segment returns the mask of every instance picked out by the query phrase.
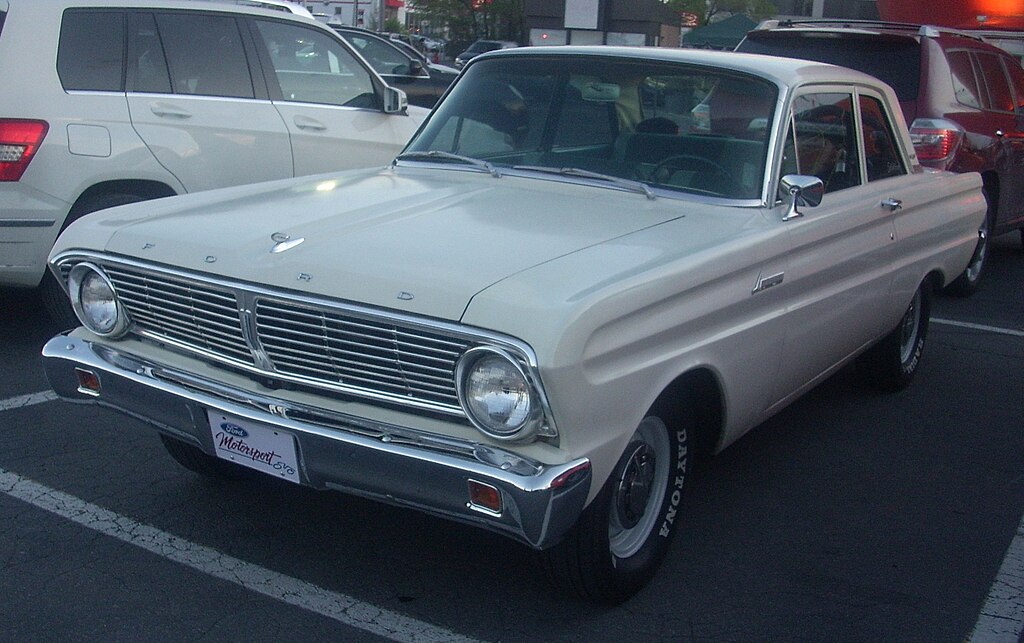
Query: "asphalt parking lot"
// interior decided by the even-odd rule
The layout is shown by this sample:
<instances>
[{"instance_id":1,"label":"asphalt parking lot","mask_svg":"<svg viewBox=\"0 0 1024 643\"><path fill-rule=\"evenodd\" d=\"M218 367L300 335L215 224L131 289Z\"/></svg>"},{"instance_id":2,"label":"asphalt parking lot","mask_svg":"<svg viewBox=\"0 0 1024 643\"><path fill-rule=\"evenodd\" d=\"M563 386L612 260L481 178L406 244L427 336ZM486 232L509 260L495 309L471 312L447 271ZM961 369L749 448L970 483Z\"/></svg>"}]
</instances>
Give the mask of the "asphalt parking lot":
<instances>
[{"instance_id":1,"label":"asphalt parking lot","mask_svg":"<svg viewBox=\"0 0 1024 643\"><path fill-rule=\"evenodd\" d=\"M532 552L504 538L409 511L253 476L233 483L212 484L180 468L165 453L154 433L132 419L52 399L40 366L39 349L55 332L32 292L0 291L0 623L0 640L355 640L620 641L624 640L719 641L811 640L881 641L1018 641L1024 614L1024 253L1017 234L996 239L985 285L972 299L937 298L923 362L914 385L900 394L880 394L862 386L848 368L716 457L697 479L685 504L686 523L655 581L631 601L615 609L597 608L554 593L540 573Z\"/></svg>"}]
</instances>

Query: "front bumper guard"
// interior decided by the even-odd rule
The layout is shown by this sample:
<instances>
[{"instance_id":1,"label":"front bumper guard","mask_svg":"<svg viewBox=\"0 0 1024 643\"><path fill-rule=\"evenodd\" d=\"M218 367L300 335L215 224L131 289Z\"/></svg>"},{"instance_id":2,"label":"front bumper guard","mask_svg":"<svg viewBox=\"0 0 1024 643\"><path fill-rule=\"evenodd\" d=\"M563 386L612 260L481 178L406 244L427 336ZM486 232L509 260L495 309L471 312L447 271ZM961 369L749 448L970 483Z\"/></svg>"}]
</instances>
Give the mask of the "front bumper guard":
<instances>
[{"instance_id":1,"label":"front bumper guard","mask_svg":"<svg viewBox=\"0 0 1024 643\"><path fill-rule=\"evenodd\" d=\"M266 396L212 381L71 335L57 335L44 346L42 353L45 372L53 390L64 400L101 405L122 412L214 455L214 447L206 411L215 410L283 430L294 436L299 459L301 483L317 488L333 489L427 512L501 533L541 550L557 543L578 519L588 496L592 478L590 462L584 458L556 465L542 464L497 447L448 438ZM503 501L500 514L470 503L468 487L470 480L497 488ZM81 388L78 370L98 377L100 393Z\"/></svg>"}]
</instances>

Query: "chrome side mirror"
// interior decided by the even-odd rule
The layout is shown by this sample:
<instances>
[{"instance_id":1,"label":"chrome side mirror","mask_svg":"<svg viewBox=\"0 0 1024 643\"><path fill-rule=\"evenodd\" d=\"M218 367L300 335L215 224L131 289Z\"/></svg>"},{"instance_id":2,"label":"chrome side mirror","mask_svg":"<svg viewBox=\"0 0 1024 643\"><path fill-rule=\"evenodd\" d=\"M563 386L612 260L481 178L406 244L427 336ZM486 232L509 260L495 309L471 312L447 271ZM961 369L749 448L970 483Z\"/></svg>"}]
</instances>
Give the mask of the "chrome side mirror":
<instances>
[{"instance_id":1,"label":"chrome side mirror","mask_svg":"<svg viewBox=\"0 0 1024 643\"><path fill-rule=\"evenodd\" d=\"M780 198L785 202L789 202L789 208L782 220L786 221L804 216L797 207L816 207L821 203L825 190L823 181L815 176L790 174L783 177L780 182L779 191Z\"/></svg>"},{"instance_id":2,"label":"chrome side mirror","mask_svg":"<svg viewBox=\"0 0 1024 643\"><path fill-rule=\"evenodd\" d=\"M386 87L384 93L384 109L385 113L403 113L407 111L408 103L407 95L404 91L391 87Z\"/></svg>"}]
</instances>

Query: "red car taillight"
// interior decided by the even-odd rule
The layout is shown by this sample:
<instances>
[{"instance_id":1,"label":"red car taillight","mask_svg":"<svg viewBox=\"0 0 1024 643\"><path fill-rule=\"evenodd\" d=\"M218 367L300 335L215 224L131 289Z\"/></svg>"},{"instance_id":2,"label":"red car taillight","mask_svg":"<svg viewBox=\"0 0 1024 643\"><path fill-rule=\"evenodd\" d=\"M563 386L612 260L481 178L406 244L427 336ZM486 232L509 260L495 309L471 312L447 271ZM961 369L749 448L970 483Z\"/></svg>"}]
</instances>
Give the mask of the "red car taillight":
<instances>
[{"instance_id":1,"label":"red car taillight","mask_svg":"<svg viewBox=\"0 0 1024 643\"><path fill-rule=\"evenodd\" d=\"M959 148L964 138L964 130L956 123L943 119L922 119L918 118L912 124L910 130L911 140L920 161L950 161Z\"/></svg>"},{"instance_id":2,"label":"red car taillight","mask_svg":"<svg viewBox=\"0 0 1024 643\"><path fill-rule=\"evenodd\" d=\"M40 145L48 130L48 125L45 121L10 119L0 119L0 181L18 181L21 177Z\"/></svg>"}]
</instances>

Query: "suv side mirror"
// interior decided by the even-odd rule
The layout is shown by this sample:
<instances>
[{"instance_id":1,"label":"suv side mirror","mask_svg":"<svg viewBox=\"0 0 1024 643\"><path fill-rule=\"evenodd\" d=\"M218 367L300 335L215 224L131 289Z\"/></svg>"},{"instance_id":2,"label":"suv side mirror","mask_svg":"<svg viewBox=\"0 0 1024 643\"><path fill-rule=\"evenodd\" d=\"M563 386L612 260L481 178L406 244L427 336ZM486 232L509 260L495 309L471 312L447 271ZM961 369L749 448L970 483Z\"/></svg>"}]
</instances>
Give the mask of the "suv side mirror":
<instances>
[{"instance_id":1,"label":"suv side mirror","mask_svg":"<svg viewBox=\"0 0 1024 643\"><path fill-rule=\"evenodd\" d=\"M824 194L824 184L822 180L815 176L790 174L783 177L780 182L779 194L784 202L789 201L789 208L782 220L786 221L804 216L797 207L815 207L820 204Z\"/></svg>"},{"instance_id":2,"label":"suv side mirror","mask_svg":"<svg viewBox=\"0 0 1024 643\"><path fill-rule=\"evenodd\" d=\"M407 94L403 91L389 86L385 88L384 95L384 113L403 113L407 111L408 103Z\"/></svg>"},{"instance_id":3,"label":"suv side mirror","mask_svg":"<svg viewBox=\"0 0 1024 643\"><path fill-rule=\"evenodd\" d=\"M423 64L420 60L414 59L410 60L409 67L409 74L414 76L419 75L423 72L424 68Z\"/></svg>"}]
</instances>

